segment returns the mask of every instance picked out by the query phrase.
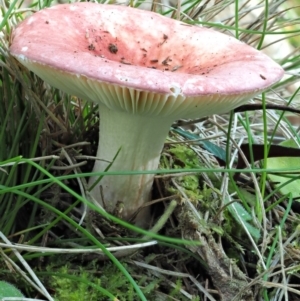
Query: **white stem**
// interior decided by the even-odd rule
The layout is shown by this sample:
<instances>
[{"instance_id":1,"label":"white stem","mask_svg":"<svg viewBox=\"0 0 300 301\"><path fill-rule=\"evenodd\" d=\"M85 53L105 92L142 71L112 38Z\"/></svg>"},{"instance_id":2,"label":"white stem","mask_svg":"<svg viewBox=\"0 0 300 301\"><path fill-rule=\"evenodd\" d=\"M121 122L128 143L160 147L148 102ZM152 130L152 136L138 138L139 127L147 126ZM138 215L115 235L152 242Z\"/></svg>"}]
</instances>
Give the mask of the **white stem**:
<instances>
[{"instance_id":1,"label":"white stem","mask_svg":"<svg viewBox=\"0 0 300 301\"><path fill-rule=\"evenodd\" d=\"M100 105L99 109L100 113L100 136L97 157L99 159L95 164L93 172L100 172L106 169L109 163L101 160L112 161L117 152L121 148L118 156L109 170L110 171L133 171L156 170L158 167L160 156L163 146L173 119L164 117L154 117L135 115L111 110L104 105ZM122 217L128 220L145 202L150 201L154 174L142 174L140 175L127 175L105 176L91 193L96 202L104 206L106 210L113 211L120 201L124 206ZM89 187L96 181L97 177L92 177L89 182ZM104 203L100 195L100 185L102 186L103 191ZM141 218L146 214L142 214L137 218ZM141 224L138 220L136 224Z\"/></svg>"}]
</instances>

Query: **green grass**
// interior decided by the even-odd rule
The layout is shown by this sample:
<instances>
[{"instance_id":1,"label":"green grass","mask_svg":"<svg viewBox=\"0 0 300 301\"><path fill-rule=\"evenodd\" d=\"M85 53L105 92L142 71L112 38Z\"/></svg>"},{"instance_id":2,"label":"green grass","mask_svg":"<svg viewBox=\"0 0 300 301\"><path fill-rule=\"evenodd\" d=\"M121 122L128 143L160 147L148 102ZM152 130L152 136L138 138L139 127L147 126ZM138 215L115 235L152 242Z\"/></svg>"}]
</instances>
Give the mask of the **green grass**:
<instances>
[{"instance_id":1,"label":"green grass","mask_svg":"<svg viewBox=\"0 0 300 301\"><path fill-rule=\"evenodd\" d=\"M230 300L239 300L249 287L252 292L256 291L255 300L291 300L300 294L294 285L299 283L299 245L298 236L299 210L296 202L288 195L281 195L279 188L274 188L268 176L267 161L270 144L285 139L293 138L299 141L299 131L288 120L287 113L265 109L268 103L299 107L299 73L300 65L299 38L300 32L299 9L294 9L298 1L287 1L280 5L278 1L262 1L257 15L255 1L221 1L217 3L191 0L183 3L180 14L173 8L164 9L158 4L152 6L154 10L189 23L207 26L229 33L254 47L265 51L268 44L281 45L282 41L289 47L299 47L276 59L286 69L286 77L271 89L254 100L262 103L262 111L211 116L192 126L194 137L185 127L179 132L171 131L165 147L160 170L152 172L157 174L154 202L154 222L150 231L140 229L96 207L89 202L86 180L92 169L92 159L98 139L98 119L96 107L72 95L67 95L46 85L32 73L20 66L8 53L11 32L14 26L32 12L51 5L52 1L31 2L29 11L17 1L7 2L1 7L0 32L0 217L1 242L0 279L14 284L28 297L34 298L38 293L48 300L199 300L227 300L223 291L227 281L239 284L239 291L232 288ZM249 158L249 165L243 172L244 182L234 181L236 155L240 143L264 143L264 160L258 163ZM158 245L128 251L123 247L156 239ZM82 223L79 207L83 203L93 210ZM226 168L220 167L214 156L219 150L227 159ZM23 244L24 250L3 247L10 242ZM212 142L211 146L190 142L196 137ZM70 249L58 254L42 247ZM103 251L95 253L76 253L78 249ZM219 267L224 269L223 280L218 283ZM174 212L170 208L172 199L178 202ZM267 54L276 56L279 45ZM109 247L120 247L115 251L110 251ZM25 248L34 245L34 251ZM226 7L232 9L226 15ZM23 259L29 266L21 264ZM299 173L300 166L294 166Z\"/></svg>"}]
</instances>

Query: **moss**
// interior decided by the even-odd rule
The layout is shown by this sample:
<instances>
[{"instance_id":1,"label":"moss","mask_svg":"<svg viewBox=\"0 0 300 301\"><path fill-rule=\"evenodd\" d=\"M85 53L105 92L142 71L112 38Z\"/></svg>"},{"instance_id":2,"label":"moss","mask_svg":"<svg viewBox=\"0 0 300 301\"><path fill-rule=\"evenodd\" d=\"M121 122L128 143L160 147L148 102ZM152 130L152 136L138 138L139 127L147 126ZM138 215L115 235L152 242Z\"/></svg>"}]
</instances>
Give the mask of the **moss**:
<instances>
[{"instance_id":1,"label":"moss","mask_svg":"<svg viewBox=\"0 0 300 301\"><path fill-rule=\"evenodd\" d=\"M55 292L54 297L56 301L76 301L80 300L99 301L117 300L124 301L134 301L139 299L134 289L122 272L112 263L108 262L101 268L95 266L93 270L88 271L82 268L75 270L70 268L69 264L62 267L57 271L55 276L51 276L48 284ZM156 278L154 280L144 277L140 277L137 282L140 287L143 287L143 292L149 301L150 300L154 290L158 288L158 284L160 280ZM123 263L123 265L128 271L130 274L131 270L127 265ZM50 274L54 274L51 271Z\"/></svg>"},{"instance_id":2,"label":"moss","mask_svg":"<svg viewBox=\"0 0 300 301\"><path fill-rule=\"evenodd\" d=\"M191 149L183 145L178 145L169 149L169 153L173 155L174 164L173 168L199 168L201 167L196 153ZM202 199L201 191L199 189L199 177L196 175L189 175L177 178L177 182L178 180L180 185L184 190L188 197L192 200L197 200ZM175 190L171 188L170 190L174 193Z\"/></svg>"},{"instance_id":3,"label":"moss","mask_svg":"<svg viewBox=\"0 0 300 301\"><path fill-rule=\"evenodd\" d=\"M74 270L68 264L60 268L54 273L49 269L48 286L54 293L54 297L55 301L76 301L80 300L99 301L117 300L122 301L135 301L140 300L132 286L124 276L124 275L112 262L108 262L99 268L95 264L93 270L88 271L81 268ZM155 277L143 270L136 270L136 267L122 263L128 272L132 275L138 275L135 279L138 285L142 290L147 300L152 301L162 300L160 296L168 296L172 297L163 300L172 300L189 301L181 292L182 286L182 280L176 281L176 286L172 287L161 278ZM100 288L111 294L112 298L98 289ZM193 297L191 301L198 301L199 297Z\"/></svg>"},{"instance_id":4,"label":"moss","mask_svg":"<svg viewBox=\"0 0 300 301\"><path fill-rule=\"evenodd\" d=\"M60 301L66 301L89 300L91 301L96 300L105 300L103 295L93 287L88 284L90 281L97 285L101 285L101 281L87 272L86 272L81 269L77 271L71 271L68 265L65 265L56 272L57 276L50 277L49 285L55 292L54 296L55 300ZM80 278L80 281L75 280Z\"/></svg>"},{"instance_id":5,"label":"moss","mask_svg":"<svg viewBox=\"0 0 300 301\"><path fill-rule=\"evenodd\" d=\"M184 145L179 145L178 143L178 145L169 149L169 152L175 156L177 160L181 160L179 161L184 164L185 167L190 168L197 168L201 167L199 163L199 160L196 153L191 149L188 147ZM178 166L176 167L182 168L182 165L178 163L175 162L175 167Z\"/></svg>"}]
</instances>

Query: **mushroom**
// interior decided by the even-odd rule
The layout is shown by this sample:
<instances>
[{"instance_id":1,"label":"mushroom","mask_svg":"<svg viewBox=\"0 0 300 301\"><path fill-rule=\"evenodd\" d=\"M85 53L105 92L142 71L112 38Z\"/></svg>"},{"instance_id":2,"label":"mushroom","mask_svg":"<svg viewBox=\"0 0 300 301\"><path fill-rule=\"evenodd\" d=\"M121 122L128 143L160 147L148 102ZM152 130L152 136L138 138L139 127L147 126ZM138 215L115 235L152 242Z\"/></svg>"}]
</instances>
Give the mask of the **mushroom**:
<instances>
[{"instance_id":1,"label":"mushroom","mask_svg":"<svg viewBox=\"0 0 300 301\"><path fill-rule=\"evenodd\" d=\"M240 105L280 80L284 73L281 67L264 54L232 37L207 28L190 25L150 12L122 6L106 5L91 3L76 3L59 5L41 10L20 23L13 33L10 52L19 62L38 75L47 83L66 92L98 104L100 116L100 138L94 172L103 172L119 150L118 154L109 171L145 171L157 169L163 145L172 122L181 118L197 118L213 114L226 112ZM96 203L103 204L111 211L121 202L124 206L122 218L129 220L140 207L150 200L154 175L146 173L135 175L114 175L104 176L91 192ZM136 218L135 223L140 224L146 222L147 210L143 209ZM93 185L98 177L92 177L89 181L89 186ZM102 186L104 202L100 196L100 184Z\"/></svg>"}]
</instances>

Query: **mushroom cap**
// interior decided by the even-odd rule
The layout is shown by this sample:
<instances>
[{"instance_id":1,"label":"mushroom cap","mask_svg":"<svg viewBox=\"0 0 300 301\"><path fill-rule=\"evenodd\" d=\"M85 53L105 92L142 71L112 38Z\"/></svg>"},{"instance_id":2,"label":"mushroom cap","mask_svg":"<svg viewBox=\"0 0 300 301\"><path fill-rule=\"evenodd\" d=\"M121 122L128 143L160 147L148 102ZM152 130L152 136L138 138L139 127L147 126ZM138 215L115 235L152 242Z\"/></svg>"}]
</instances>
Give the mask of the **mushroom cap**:
<instances>
[{"instance_id":1,"label":"mushroom cap","mask_svg":"<svg viewBox=\"0 0 300 301\"><path fill-rule=\"evenodd\" d=\"M10 51L20 62L50 84L64 91L95 102L103 103L109 108L138 114L170 116L177 118L190 118L225 112L239 105L280 80L284 73L281 67L264 54L230 36L203 27L193 26L150 12L122 6L96 4L88 2L58 5L41 10L20 23L14 31Z\"/></svg>"}]
</instances>

